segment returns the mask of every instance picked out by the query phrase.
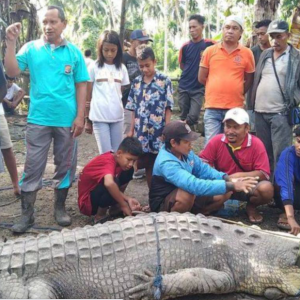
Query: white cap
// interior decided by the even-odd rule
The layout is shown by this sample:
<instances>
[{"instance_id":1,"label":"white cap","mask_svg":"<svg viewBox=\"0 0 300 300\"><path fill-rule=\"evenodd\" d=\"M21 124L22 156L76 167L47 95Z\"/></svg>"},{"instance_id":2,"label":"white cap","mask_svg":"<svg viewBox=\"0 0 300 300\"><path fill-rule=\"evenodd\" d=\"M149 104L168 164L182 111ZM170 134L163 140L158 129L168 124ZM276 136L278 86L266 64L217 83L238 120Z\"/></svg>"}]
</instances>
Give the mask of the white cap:
<instances>
[{"instance_id":1,"label":"white cap","mask_svg":"<svg viewBox=\"0 0 300 300\"><path fill-rule=\"evenodd\" d=\"M224 117L223 123L228 120L232 120L241 125L246 123L247 124L251 123L249 121L249 116L247 112L244 109L240 108L232 108L234 109L230 109L225 115L225 119Z\"/></svg>"},{"instance_id":2,"label":"white cap","mask_svg":"<svg viewBox=\"0 0 300 300\"><path fill-rule=\"evenodd\" d=\"M241 26L242 30L244 30L244 24L243 19L238 16L233 15L229 15L231 16L228 16L225 20L224 24L229 23L227 22L233 21L237 23Z\"/></svg>"}]
</instances>

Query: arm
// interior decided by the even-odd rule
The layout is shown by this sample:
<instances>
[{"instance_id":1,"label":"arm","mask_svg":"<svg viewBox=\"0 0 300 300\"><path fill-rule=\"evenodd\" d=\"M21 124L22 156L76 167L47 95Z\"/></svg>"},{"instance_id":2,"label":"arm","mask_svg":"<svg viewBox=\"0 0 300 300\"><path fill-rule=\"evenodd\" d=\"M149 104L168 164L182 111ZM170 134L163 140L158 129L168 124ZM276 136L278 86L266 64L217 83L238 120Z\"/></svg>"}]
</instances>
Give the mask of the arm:
<instances>
[{"instance_id":1,"label":"arm","mask_svg":"<svg viewBox=\"0 0 300 300\"><path fill-rule=\"evenodd\" d=\"M128 110L131 110L132 112L131 124L130 129L127 135L128 137L132 137L134 134L135 116L136 103L135 100L134 91L135 81L134 81L131 86L131 88L128 97L127 103L125 108Z\"/></svg>"},{"instance_id":2,"label":"arm","mask_svg":"<svg viewBox=\"0 0 300 300\"><path fill-rule=\"evenodd\" d=\"M22 89L20 89L15 96L13 100L12 106L14 107L12 108L16 108L22 100L25 94L25 91Z\"/></svg>"},{"instance_id":3,"label":"arm","mask_svg":"<svg viewBox=\"0 0 300 300\"><path fill-rule=\"evenodd\" d=\"M209 69L204 67L199 66L201 67L199 67L198 77L198 81L204 85L206 85L206 82L208 77Z\"/></svg>"},{"instance_id":4,"label":"arm","mask_svg":"<svg viewBox=\"0 0 300 300\"><path fill-rule=\"evenodd\" d=\"M120 190L119 187L114 180L114 177L110 174L108 174L104 176L104 185L110 194L116 201L119 205L121 209L125 215L132 215L132 212L124 195Z\"/></svg>"},{"instance_id":5,"label":"arm","mask_svg":"<svg viewBox=\"0 0 300 300\"><path fill-rule=\"evenodd\" d=\"M184 53L183 48L185 47L181 47L179 51L179 55L178 59L180 68L182 71L184 68Z\"/></svg>"},{"instance_id":6,"label":"arm","mask_svg":"<svg viewBox=\"0 0 300 300\"><path fill-rule=\"evenodd\" d=\"M291 229L291 231L289 233L296 235L298 235L300 231L300 227L296 220L295 221L294 210L293 205L288 204L284 206L285 211L287 218L288 224L290 225Z\"/></svg>"},{"instance_id":7,"label":"arm","mask_svg":"<svg viewBox=\"0 0 300 300\"><path fill-rule=\"evenodd\" d=\"M0 103L1 103L5 96L7 92L6 80L5 77L2 63L0 60Z\"/></svg>"},{"instance_id":8,"label":"arm","mask_svg":"<svg viewBox=\"0 0 300 300\"><path fill-rule=\"evenodd\" d=\"M16 57L16 43L21 31L21 23L15 23L7 27L6 32L6 43L7 47L4 60L5 62L5 67L7 75L11 77L14 77L19 75L21 71L18 65L18 63Z\"/></svg>"},{"instance_id":9,"label":"arm","mask_svg":"<svg viewBox=\"0 0 300 300\"><path fill-rule=\"evenodd\" d=\"M172 111L171 110L168 106L165 111L165 123L168 124L170 122L171 118Z\"/></svg>"},{"instance_id":10,"label":"arm","mask_svg":"<svg viewBox=\"0 0 300 300\"><path fill-rule=\"evenodd\" d=\"M127 135L129 137L133 137L134 133L135 116L135 112L133 111L132 110L131 123L130 129Z\"/></svg>"},{"instance_id":11,"label":"arm","mask_svg":"<svg viewBox=\"0 0 300 300\"><path fill-rule=\"evenodd\" d=\"M268 179L264 173L262 171L256 170L257 171L247 172L238 172L230 175L229 177L230 179L235 178L254 177L259 177L259 181L265 180L269 180Z\"/></svg>"},{"instance_id":12,"label":"arm","mask_svg":"<svg viewBox=\"0 0 300 300\"><path fill-rule=\"evenodd\" d=\"M254 77L254 73L246 73L245 71L244 76L244 80L245 78L244 85L244 94L246 94L248 90L249 90L252 85Z\"/></svg>"},{"instance_id":13,"label":"arm","mask_svg":"<svg viewBox=\"0 0 300 300\"><path fill-rule=\"evenodd\" d=\"M90 119L89 120L90 104L92 100L93 82L87 82L87 95L85 107L85 132L89 134L92 134L93 132L92 123Z\"/></svg>"},{"instance_id":14,"label":"arm","mask_svg":"<svg viewBox=\"0 0 300 300\"><path fill-rule=\"evenodd\" d=\"M87 86L86 82L79 82L77 83L76 84L76 90L77 110L77 117L76 117L72 126L71 132L72 132L74 138L78 136L82 133L84 126L84 114L85 110L86 94L86 86Z\"/></svg>"}]
</instances>

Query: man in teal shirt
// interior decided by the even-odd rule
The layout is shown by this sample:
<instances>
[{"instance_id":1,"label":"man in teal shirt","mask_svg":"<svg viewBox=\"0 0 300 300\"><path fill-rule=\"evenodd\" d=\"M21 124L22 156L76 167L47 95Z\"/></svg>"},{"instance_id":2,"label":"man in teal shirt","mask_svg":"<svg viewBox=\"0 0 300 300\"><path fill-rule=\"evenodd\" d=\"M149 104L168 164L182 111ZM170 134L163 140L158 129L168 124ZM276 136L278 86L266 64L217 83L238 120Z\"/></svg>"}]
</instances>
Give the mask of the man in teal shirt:
<instances>
[{"instance_id":1,"label":"man in teal shirt","mask_svg":"<svg viewBox=\"0 0 300 300\"><path fill-rule=\"evenodd\" d=\"M27 153L23 177L20 182L22 203L22 217L11 229L15 232L25 232L34 222L33 214L37 191L42 188L42 176L46 166L48 153L52 139L54 140L53 150L54 154L55 172L54 216L58 224L62 226L67 226L71 224L71 218L66 214L65 203L69 188L74 178L77 164L77 146L76 137L81 134L84 126L84 113L86 93L86 82L89 78L83 56L78 48L64 39L62 33L67 24L63 10L57 6L49 6L42 21L43 35L40 39L26 43L20 50L16 56L15 52L16 42L21 30L21 23L11 24L6 31L6 40L7 48L5 58L5 64L7 75L13 77L28 69L30 73L30 104L26 137Z\"/></svg>"}]
</instances>

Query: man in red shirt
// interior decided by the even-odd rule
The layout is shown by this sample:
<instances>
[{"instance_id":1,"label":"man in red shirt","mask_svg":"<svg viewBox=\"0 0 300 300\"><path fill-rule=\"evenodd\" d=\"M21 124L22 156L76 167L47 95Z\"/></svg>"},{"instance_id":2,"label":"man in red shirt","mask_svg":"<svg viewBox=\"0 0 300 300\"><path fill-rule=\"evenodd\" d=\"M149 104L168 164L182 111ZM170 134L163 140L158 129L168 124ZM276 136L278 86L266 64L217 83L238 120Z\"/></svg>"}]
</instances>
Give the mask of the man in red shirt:
<instances>
[{"instance_id":1,"label":"man in red shirt","mask_svg":"<svg viewBox=\"0 0 300 300\"><path fill-rule=\"evenodd\" d=\"M78 185L78 203L81 213L90 216L95 214L94 223L102 223L107 221L107 210L110 206L110 215L117 211L122 211L124 215L132 215L132 210L140 210L140 203L135 199L125 195L124 192L133 175L133 164L143 153L141 144L137 138L131 137L127 137L121 143L116 153L111 152L107 152L94 158L85 166L80 175Z\"/></svg>"},{"instance_id":2,"label":"man in red shirt","mask_svg":"<svg viewBox=\"0 0 300 300\"><path fill-rule=\"evenodd\" d=\"M250 127L249 124L249 117L246 111L241 108L233 108L227 112L223 121L224 125L224 134L217 135L211 139L203 151L199 155L203 160L218 170L228 174L230 178L259 177L259 182L254 190L248 194L242 192L238 193L233 193L230 198L242 201L247 201L246 211L251 223L261 223L263 219L262 215L256 209L257 206L269 203L273 197L273 185L269 182L270 170L269 162L265 147L261 141L256 137L249 134ZM224 204L221 202L220 207Z\"/></svg>"}]
</instances>

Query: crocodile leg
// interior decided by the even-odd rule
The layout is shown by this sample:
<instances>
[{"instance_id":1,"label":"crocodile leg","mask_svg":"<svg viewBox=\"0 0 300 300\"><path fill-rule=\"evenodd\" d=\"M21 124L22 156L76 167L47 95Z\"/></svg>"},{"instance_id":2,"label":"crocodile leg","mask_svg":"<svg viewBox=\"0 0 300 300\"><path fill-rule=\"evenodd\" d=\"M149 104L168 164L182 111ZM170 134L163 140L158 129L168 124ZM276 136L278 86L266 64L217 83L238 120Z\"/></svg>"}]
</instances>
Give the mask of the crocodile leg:
<instances>
[{"instance_id":1,"label":"crocodile leg","mask_svg":"<svg viewBox=\"0 0 300 300\"><path fill-rule=\"evenodd\" d=\"M199 294L205 294L210 293L217 294L233 292L236 289L234 280L232 276L225 272L202 268L195 268L191 269L178 270L175 274L167 274L162 276L162 299L175 298L188 295ZM155 287L153 287L154 277L150 275L147 270L144 275L134 274L135 278L143 282L142 283L128 291L130 299L152 299L155 292Z\"/></svg>"},{"instance_id":2,"label":"crocodile leg","mask_svg":"<svg viewBox=\"0 0 300 300\"><path fill-rule=\"evenodd\" d=\"M0 276L0 299L28 299L29 291L28 293L28 288L25 286L22 278L18 278L16 274L12 274L10 275L7 271L5 274L1 273Z\"/></svg>"}]
</instances>

